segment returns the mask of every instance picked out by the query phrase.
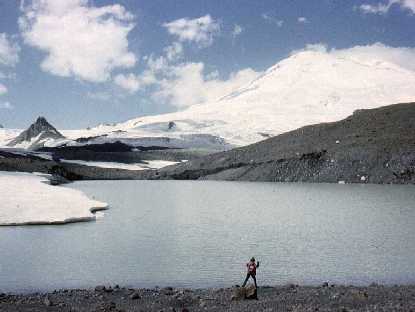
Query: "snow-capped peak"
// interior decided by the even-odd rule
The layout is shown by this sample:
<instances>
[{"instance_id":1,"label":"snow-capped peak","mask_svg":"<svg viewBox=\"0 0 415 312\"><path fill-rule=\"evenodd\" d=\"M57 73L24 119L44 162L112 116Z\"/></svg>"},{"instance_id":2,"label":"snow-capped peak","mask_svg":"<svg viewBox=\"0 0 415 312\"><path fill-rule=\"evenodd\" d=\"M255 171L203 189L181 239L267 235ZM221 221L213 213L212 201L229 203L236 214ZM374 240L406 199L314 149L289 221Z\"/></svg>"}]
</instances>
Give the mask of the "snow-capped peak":
<instances>
[{"instance_id":1,"label":"snow-capped peak","mask_svg":"<svg viewBox=\"0 0 415 312\"><path fill-rule=\"evenodd\" d=\"M38 117L36 121L26 130L24 131L14 139L10 141L7 145L12 147L35 148L39 147L49 140L55 140L64 138L64 136L43 117Z\"/></svg>"},{"instance_id":2,"label":"snow-capped peak","mask_svg":"<svg viewBox=\"0 0 415 312\"><path fill-rule=\"evenodd\" d=\"M157 136L178 137L191 134L210 134L224 139L234 145L243 145L255 142L270 136L298 128L305 125L342 119L353 113L355 109L372 108L395 103L415 101L415 72L405 68L388 60L376 57L362 57L346 55L341 53L328 53L324 51L309 50L296 53L272 66L256 79L216 101L205 104L195 105L183 111L167 114L137 118L119 124L91 129L91 133L111 133L115 131L123 131L123 136ZM171 128L168 124L173 122L175 126Z\"/></svg>"}]
</instances>

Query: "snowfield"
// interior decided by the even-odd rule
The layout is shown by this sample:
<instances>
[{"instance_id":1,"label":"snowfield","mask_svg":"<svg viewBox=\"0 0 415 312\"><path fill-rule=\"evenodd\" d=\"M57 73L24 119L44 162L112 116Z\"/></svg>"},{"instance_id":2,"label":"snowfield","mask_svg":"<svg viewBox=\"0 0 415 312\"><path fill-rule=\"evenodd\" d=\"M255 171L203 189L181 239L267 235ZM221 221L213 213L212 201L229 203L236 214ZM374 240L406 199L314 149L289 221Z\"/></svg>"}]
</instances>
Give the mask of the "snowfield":
<instances>
[{"instance_id":1,"label":"snowfield","mask_svg":"<svg viewBox=\"0 0 415 312\"><path fill-rule=\"evenodd\" d=\"M81 160L69 160L61 159L62 162L79 164L84 165L105 168L113 168L131 170L137 170L158 169L172 165L179 163L179 162L168 161L158 160L145 160L146 164L142 163L129 164L125 163L111 162L85 161Z\"/></svg>"},{"instance_id":2,"label":"snowfield","mask_svg":"<svg viewBox=\"0 0 415 312\"><path fill-rule=\"evenodd\" d=\"M99 201L89 199L86 195L79 191L61 186L52 186L46 183L47 178L33 174L26 173L0 172L0 192L1 196L0 209L0 225L16 225L39 224L61 224L75 222L96 220L96 216L93 212L107 208L107 204Z\"/></svg>"}]
</instances>

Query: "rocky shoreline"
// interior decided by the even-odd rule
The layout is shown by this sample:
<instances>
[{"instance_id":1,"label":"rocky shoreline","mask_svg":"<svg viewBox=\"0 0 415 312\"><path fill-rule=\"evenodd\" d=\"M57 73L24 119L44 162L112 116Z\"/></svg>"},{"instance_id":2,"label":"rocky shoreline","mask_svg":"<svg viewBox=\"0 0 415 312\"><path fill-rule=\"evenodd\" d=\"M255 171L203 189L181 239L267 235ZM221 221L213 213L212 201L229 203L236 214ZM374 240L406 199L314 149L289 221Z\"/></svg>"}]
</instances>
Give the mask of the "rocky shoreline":
<instances>
[{"instance_id":1,"label":"rocky shoreline","mask_svg":"<svg viewBox=\"0 0 415 312\"><path fill-rule=\"evenodd\" d=\"M363 287L331 285L325 283L320 286L306 286L290 285L270 287L258 287L258 300L235 299L234 295L238 292L238 287L215 289L179 289L170 287L150 289L135 289L116 286L112 287L98 286L94 289L84 290L79 289L54 291L50 293L18 294L0 294L0 311L30 311L34 312L41 311L120 311L243 311L367 311L415 311L415 285L385 286L375 284Z\"/></svg>"}]
</instances>

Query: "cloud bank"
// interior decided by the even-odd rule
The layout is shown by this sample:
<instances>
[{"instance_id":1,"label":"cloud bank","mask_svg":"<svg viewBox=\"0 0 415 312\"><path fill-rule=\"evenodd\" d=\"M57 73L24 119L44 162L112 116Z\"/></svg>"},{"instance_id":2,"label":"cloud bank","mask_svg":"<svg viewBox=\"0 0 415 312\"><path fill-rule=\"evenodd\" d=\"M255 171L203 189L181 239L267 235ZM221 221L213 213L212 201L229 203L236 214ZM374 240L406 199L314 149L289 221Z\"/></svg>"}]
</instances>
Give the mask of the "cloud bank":
<instances>
[{"instance_id":1,"label":"cloud bank","mask_svg":"<svg viewBox=\"0 0 415 312\"><path fill-rule=\"evenodd\" d=\"M153 94L153 99L163 101L180 108L188 107L197 104L204 104L216 100L258 77L260 73L248 68L233 73L226 79L218 79L218 72L205 73L205 68L204 63L185 63L169 68L166 78L158 81L159 90Z\"/></svg>"},{"instance_id":2,"label":"cloud bank","mask_svg":"<svg viewBox=\"0 0 415 312\"><path fill-rule=\"evenodd\" d=\"M41 64L42 70L51 74L64 77L74 77L78 79L93 82L103 82L109 79L113 70L117 68L129 68L134 66L136 62L136 56L129 50L127 36L134 26L133 20L134 16L122 6L117 4L99 7L91 6L87 0L33 0L30 4L22 5L22 15L19 20L19 26L25 43L47 53Z\"/></svg>"}]
</instances>

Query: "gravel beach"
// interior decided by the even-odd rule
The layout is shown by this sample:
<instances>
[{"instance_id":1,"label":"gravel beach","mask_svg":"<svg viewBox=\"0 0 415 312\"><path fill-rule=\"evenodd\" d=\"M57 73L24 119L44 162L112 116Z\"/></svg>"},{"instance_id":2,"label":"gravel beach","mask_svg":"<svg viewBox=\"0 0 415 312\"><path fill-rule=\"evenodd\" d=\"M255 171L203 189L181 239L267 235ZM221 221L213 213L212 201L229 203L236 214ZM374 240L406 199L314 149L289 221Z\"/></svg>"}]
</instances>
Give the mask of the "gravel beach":
<instances>
[{"instance_id":1,"label":"gravel beach","mask_svg":"<svg viewBox=\"0 0 415 312\"><path fill-rule=\"evenodd\" d=\"M236 288L212 289L179 289L173 288L137 289L125 288L117 286L110 287L98 286L94 289L84 290L61 290L45 294L0 294L0 311L29 311L33 312L40 311L145 311L262 311L402 311L415 311L415 285L403 286L390 286L374 285L362 287L331 285L327 283L320 286L305 286L291 285L271 287L258 287L258 300L232 300L232 296L236 292Z\"/></svg>"}]
</instances>

